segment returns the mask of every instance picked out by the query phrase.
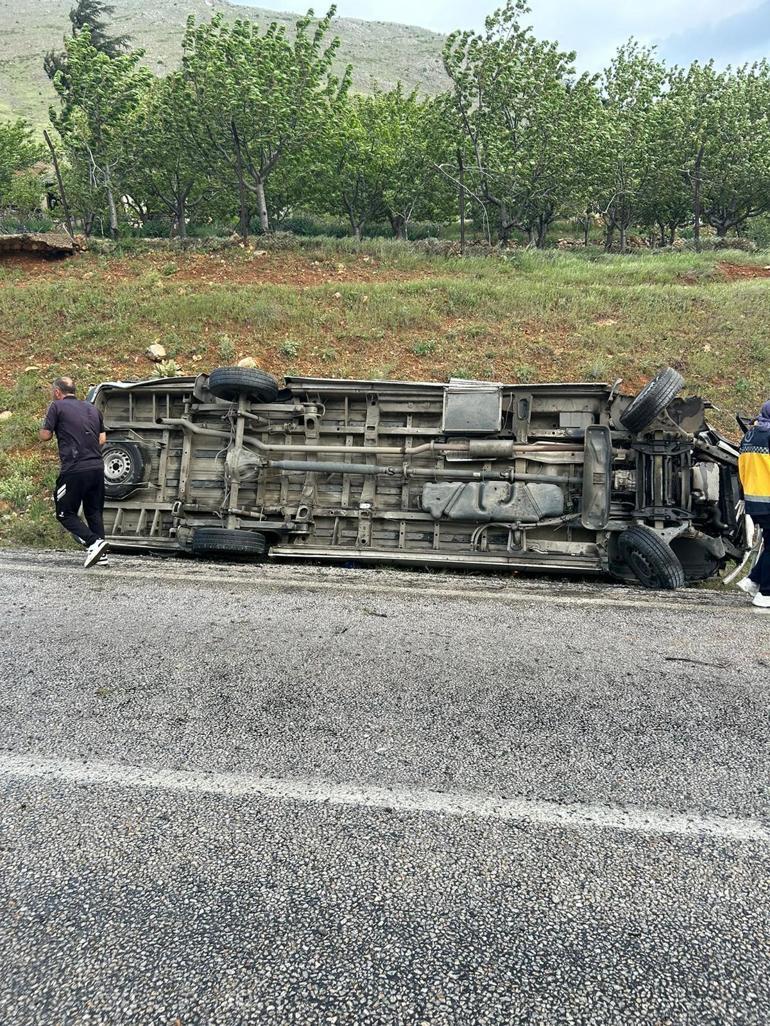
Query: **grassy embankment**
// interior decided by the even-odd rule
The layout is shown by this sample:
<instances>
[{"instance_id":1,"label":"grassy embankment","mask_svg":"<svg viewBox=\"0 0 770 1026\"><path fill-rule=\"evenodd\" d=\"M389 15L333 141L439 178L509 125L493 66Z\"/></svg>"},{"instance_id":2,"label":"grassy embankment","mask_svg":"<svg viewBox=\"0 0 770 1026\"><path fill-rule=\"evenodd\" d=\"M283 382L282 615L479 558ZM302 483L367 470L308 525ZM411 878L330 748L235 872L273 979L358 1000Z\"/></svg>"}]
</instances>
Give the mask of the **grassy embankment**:
<instances>
[{"instance_id":1,"label":"grassy embankment","mask_svg":"<svg viewBox=\"0 0 770 1026\"><path fill-rule=\"evenodd\" d=\"M662 364L671 363L684 373L689 390L707 396L722 410L713 419L731 431L733 410L753 411L770 390L770 256L732 253L601 255L519 252L504 259L431 259L394 244L374 243L361 247L321 243L299 251L257 253L237 249L218 254L125 253L107 257L87 254L58 263L0 264L0 409L13 415L0 421L0 541L7 544L62 544L62 533L51 517L50 489L55 475L55 451L42 452L35 435L47 401L47 382L58 373L72 373L82 389L102 379L147 377L150 367L142 355L147 345L160 340L185 373L195 373L251 355L270 372L443 380L450 375L511 381L624 379L626 389L633 392Z\"/></svg>"}]
</instances>

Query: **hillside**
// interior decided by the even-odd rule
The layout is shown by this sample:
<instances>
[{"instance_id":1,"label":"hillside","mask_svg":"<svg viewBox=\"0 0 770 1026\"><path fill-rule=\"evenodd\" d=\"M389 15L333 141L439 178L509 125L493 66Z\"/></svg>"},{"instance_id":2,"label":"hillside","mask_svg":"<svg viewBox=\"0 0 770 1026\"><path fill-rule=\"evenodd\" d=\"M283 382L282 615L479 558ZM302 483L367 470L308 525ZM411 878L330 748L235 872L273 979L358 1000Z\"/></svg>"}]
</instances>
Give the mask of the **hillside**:
<instances>
[{"instance_id":1,"label":"hillside","mask_svg":"<svg viewBox=\"0 0 770 1026\"><path fill-rule=\"evenodd\" d=\"M511 381L624 379L624 388L633 393L665 363L682 370L688 394L701 394L717 404L711 418L725 431L735 432L734 410L752 414L767 396L770 377L770 268L767 252L750 257L736 253L608 255L518 251L503 259L425 257L398 243L336 243L310 240L294 251L234 248L222 253L139 252L133 247L109 257L88 253L55 263L10 256L0 262L0 424L0 542L61 544L62 534L51 514L49 495L55 472L55 451L41 453L36 433L54 375L72 373L83 388L98 380L143 377L151 370L143 352L149 343L160 342L184 372L193 374L249 356L278 377L288 373L439 380L452 376Z\"/></svg>"},{"instance_id":2,"label":"hillside","mask_svg":"<svg viewBox=\"0 0 770 1026\"><path fill-rule=\"evenodd\" d=\"M0 0L0 117L23 116L40 125L46 120L48 107L54 94L42 67L43 56L47 50L61 48L63 34L69 30L68 14L73 0ZM341 18L335 20L334 31L340 38L339 65L353 64L355 89L366 92L375 81L387 89L399 81L408 87L418 87L427 94L439 91L445 82L440 56L443 37L424 29L380 22ZM246 17L264 24L274 21L290 26L296 21L296 15L229 3L224 0L153 0L152 5L140 0L113 0L116 11L112 22L116 33L130 35L133 45L146 51L148 65L159 75L174 67L187 16L191 14L198 20L206 20L219 11L229 18Z\"/></svg>"}]
</instances>

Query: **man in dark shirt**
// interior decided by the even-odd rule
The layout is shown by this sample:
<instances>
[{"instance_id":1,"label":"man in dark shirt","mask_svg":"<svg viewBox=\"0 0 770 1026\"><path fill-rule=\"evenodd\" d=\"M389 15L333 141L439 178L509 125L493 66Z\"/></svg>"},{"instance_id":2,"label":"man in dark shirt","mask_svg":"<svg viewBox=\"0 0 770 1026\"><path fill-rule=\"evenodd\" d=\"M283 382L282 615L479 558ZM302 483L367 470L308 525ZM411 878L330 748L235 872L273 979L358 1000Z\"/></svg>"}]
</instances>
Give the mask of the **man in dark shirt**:
<instances>
[{"instance_id":1,"label":"man in dark shirt","mask_svg":"<svg viewBox=\"0 0 770 1026\"><path fill-rule=\"evenodd\" d=\"M101 448L107 441L102 415L91 403L77 399L74 383L70 377L56 378L52 385L52 400L39 433L42 441L49 441L55 433L57 438L61 468L55 489L56 515L63 526L72 533L76 540L87 547L85 566L106 561L106 543L104 539L103 511L104 503L104 470ZM81 505L87 524L78 516Z\"/></svg>"}]
</instances>

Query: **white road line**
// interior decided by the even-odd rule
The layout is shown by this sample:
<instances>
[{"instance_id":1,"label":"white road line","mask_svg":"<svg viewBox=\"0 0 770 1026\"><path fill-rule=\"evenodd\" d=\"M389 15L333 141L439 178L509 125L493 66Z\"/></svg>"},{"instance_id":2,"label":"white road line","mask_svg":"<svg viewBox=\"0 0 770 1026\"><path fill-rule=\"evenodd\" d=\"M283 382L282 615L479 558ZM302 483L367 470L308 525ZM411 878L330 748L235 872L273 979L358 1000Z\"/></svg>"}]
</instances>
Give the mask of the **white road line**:
<instances>
[{"instance_id":1,"label":"white road line","mask_svg":"<svg viewBox=\"0 0 770 1026\"><path fill-rule=\"evenodd\" d=\"M282 779L237 773L207 772L129 766L114 762L87 762L36 755L0 753L0 777L27 781L38 780L55 783L135 788L166 791L190 795L211 795L225 798L246 797L311 804L390 810L409 813L430 813L572 829L614 829L632 832L770 843L770 827L757 819L715 816L653 808L618 807L594 803L560 803L522 798L502 798L486 795L337 783L325 780Z\"/></svg>"},{"instance_id":2,"label":"white road line","mask_svg":"<svg viewBox=\"0 0 770 1026\"><path fill-rule=\"evenodd\" d=\"M752 612L751 606L724 603L700 602L689 599L669 600L656 598L642 599L625 598L609 592L605 595L562 594L530 590L525 586L504 586L499 589L466 589L424 585L417 577L414 584L386 584L375 581L360 583L356 582L311 580L305 577L295 580L288 578L245 578L238 574L229 577L197 571L186 574L162 572L152 563L144 570L123 570L116 567L88 571L86 580L103 584L107 579L134 579L153 582L160 581L177 583L188 587L203 584L269 589L311 591L325 591L402 596L418 599L429 597L517 603L542 603L565 606L610 606L614 608L631 608L724 613L730 609L743 616ZM41 575L61 574L61 567L0 562L0 571L25 572Z\"/></svg>"}]
</instances>

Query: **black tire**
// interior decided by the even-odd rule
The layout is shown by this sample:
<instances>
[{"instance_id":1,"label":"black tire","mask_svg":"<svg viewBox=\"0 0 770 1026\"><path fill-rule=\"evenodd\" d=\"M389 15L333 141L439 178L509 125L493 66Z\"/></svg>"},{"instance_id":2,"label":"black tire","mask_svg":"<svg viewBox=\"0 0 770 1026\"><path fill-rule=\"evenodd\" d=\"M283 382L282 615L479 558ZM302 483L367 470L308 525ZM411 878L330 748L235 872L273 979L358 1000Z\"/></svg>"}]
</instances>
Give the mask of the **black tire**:
<instances>
[{"instance_id":1,"label":"black tire","mask_svg":"<svg viewBox=\"0 0 770 1026\"><path fill-rule=\"evenodd\" d=\"M273 377L257 369L234 367L216 368L209 376L208 388L215 397L234 403L243 395L254 402L263 403L273 403L278 396L279 386Z\"/></svg>"},{"instance_id":2,"label":"black tire","mask_svg":"<svg viewBox=\"0 0 770 1026\"><path fill-rule=\"evenodd\" d=\"M118 499L126 497L134 491L144 479L145 458L139 445L131 441L115 440L106 443L102 450L104 464L105 496L110 499Z\"/></svg>"},{"instance_id":3,"label":"black tire","mask_svg":"<svg viewBox=\"0 0 770 1026\"><path fill-rule=\"evenodd\" d=\"M684 378L675 370L669 367L662 370L651 380L633 400L620 417L621 424L628 430L634 433L643 431L662 412L668 407L684 385Z\"/></svg>"},{"instance_id":4,"label":"black tire","mask_svg":"<svg viewBox=\"0 0 770 1026\"><path fill-rule=\"evenodd\" d=\"M198 527L193 529L191 547L193 554L202 556L211 555L227 555L239 557L262 557L266 555L268 548L268 543L264 534L249 530L237 530L214 527Z\"/></svg>"},{"instance_id":5,"label":"black tire","mask_svg":"<svg viewBox=\"0 0 770 1026\"><path fill-rule=\"evenodd\" d=\"M673 590L684 586L686 582L685 572L680 561L669 545L650 527L635 525L620 534L617 542L618 554L623 562L632 572L641 585L646 588L655 589Z\"/></svg>"}]
</instances>

